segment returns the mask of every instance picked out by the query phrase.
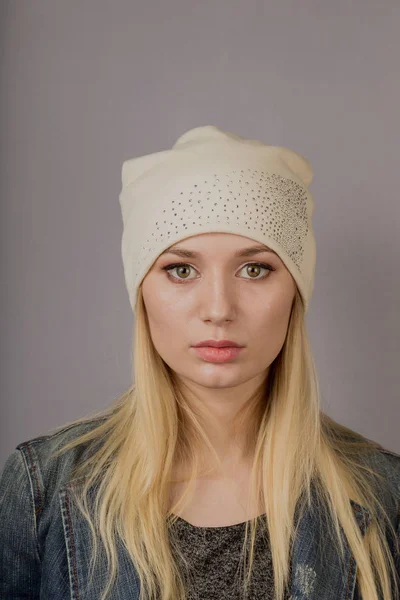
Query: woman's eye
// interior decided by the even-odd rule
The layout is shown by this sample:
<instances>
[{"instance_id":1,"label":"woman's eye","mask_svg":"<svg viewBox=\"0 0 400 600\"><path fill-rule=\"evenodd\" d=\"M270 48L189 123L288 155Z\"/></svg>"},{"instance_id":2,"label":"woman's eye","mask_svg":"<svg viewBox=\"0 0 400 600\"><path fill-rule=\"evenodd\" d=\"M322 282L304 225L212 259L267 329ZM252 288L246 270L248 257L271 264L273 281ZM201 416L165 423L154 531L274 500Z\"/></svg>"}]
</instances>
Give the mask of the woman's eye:
<instances>
[{"instance_id":1,"label":"woman's eye","mask_svg":"<svg viewBox=\"0 0 400 600\"><path fill-rule=\"evenodd\" d=\"M189 278L187 275L188 271L194 267L186 263L175 263L161 268L166 271L169 277L176 280L177 279L182 281ZM264 263L248 263L247 265L243 266L241 270L250 268L250 271L246 271L252 275L248 279L264 279L268 276L270 271L276 270L269 265ZM171 273L173 270L177 269L179 274L178 277L172 276ZM259 276L263 269L268 272L260 277Z\"/></svg>"}]
</instances>

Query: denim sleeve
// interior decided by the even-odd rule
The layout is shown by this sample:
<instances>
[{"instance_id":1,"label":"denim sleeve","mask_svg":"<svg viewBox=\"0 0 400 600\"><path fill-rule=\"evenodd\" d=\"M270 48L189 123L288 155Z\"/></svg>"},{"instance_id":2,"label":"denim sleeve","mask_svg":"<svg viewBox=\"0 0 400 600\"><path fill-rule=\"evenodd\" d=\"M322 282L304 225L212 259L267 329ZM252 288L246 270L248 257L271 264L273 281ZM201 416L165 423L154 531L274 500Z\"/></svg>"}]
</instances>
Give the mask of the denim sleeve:
<instances>
[{"instance_id":1,"label":"denim sleeve","mask_svg":"<svg viewBox=\"0 0 400 600\"><path fill-rule=\"evenodd\" d=\"M41 567L36 534L36 527L35 508L31 488L30 478L25 463L23 455L19 449L15 449L8 457L0 475L0 600L38 599L40 595L40 571Z\"/></svg>"}]
</instances>

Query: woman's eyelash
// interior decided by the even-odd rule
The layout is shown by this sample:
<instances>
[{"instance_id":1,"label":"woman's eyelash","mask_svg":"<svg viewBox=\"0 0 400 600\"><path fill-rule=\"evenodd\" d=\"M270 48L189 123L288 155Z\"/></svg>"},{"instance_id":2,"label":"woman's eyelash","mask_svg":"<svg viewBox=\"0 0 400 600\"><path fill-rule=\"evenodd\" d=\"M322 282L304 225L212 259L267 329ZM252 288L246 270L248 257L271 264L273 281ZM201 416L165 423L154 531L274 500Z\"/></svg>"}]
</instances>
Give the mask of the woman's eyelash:
<instances>
[{"instance_id":1,"label":"woman's eyelash","mask_svg":"<svg viewBox=\"0 0 400 600\"><path fill-rule=\"evenodd\" d=\"M275 269L270 265L265 263L257 262L252 262L246 264L241 267L242 269L247 266L252 265L258 266L266 269L269 271L275 271ZM193 268L191 264L181 262L179 263L175 263L164 266L162 269L168 272L174 269L175 268L182 266L188 266ZM259 277L258 280L264 279L264 278L268 276L269 275L264 275L263 277ZM249 279L253 279L257 280L255 278L251 278ZM174 279L178 279L180 278L176 278Z\"/></svg>"}]
</instances>

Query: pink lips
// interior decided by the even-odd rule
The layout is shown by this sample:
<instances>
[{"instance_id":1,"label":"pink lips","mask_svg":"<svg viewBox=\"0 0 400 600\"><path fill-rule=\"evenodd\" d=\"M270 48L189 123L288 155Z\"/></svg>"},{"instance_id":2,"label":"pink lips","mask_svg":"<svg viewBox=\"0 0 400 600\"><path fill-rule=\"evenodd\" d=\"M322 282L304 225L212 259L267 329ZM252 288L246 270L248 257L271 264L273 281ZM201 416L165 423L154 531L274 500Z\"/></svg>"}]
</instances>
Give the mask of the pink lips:
<instances>
[{"instance_id":1,"label":"pink lips","mask_svg":"<svg viewBox=\"0 0 400 600\"><path fill-rule=\"evenodd\" d=\"M224 347L241 347L241 345L233 341L229 340L217 340L209 339L196 343L198 344L194 344L194 347L204 347L202 346L210 347L210 346L219 348Z\"/></svg>"},{"instance_id":2,"label":"pink lips","mask_svg":"<svg viewBox=\"0 0 400 600\"><path fill-rule=\"evenodd\" d=\"M244 347L221 347L221 348L209 346L202 346L200 347L195 347L193 348L197 355L209 362L220 363L228 362L237 356Z\"/></svg>"}]
</instances>

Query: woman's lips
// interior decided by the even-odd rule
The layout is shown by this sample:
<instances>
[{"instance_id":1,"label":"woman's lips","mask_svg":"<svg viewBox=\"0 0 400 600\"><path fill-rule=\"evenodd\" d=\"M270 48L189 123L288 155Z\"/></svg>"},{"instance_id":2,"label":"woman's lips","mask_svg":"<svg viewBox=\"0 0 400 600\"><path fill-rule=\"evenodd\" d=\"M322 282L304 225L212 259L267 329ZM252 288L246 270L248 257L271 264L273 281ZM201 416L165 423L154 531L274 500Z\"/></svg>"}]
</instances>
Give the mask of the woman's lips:
<instances>
[{"instance_id":1,"label":"woman's lips","mask_svg":"<svg viewBox=\"0 0 400 600\"><path fill-rule=\"evenodd\" d=\"M203 347L193 347L193 349L197 354L205 360L209 362L213 362L218 363L226 362L234 358L239 354L243 347L228 347L218 348L210 346L205 346Z\"/></svg>"}]
</instances>

